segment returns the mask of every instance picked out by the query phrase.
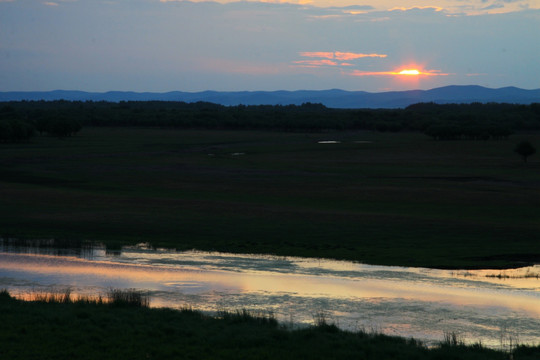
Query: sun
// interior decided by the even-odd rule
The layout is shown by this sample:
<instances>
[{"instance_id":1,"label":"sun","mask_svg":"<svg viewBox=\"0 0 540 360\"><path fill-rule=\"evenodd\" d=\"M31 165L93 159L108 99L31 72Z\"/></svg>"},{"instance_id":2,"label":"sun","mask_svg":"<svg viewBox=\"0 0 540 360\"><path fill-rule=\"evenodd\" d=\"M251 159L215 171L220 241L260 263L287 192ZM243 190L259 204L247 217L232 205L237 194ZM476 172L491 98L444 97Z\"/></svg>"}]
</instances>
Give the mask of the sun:
<instances>
[{"instance_id":1,"label":"sun","mask_svg":"<svg viewBox=\"0 0 540 360\"><path fill-rule=\"evenodd\" d=\"M391 71L377 71L373 72L365 71L353 71L351 75L358 76L394 76L397 78L407 82L419 80L421 78L435 76L447 76L452 74L444 73L439 70L427 70L420 66L416 65L406 65Z\"/></svg>"},{"instance_id":2,"label":"sun","mask_svg":"<svg viewBox=\"0 0 540 360\"><path fill-rule=\"evenodd\" d=\"M397 74L402 75L419 75L422 73L419 70L415 69L406 69L402 70Z\"/></svg>"}]
</instances>

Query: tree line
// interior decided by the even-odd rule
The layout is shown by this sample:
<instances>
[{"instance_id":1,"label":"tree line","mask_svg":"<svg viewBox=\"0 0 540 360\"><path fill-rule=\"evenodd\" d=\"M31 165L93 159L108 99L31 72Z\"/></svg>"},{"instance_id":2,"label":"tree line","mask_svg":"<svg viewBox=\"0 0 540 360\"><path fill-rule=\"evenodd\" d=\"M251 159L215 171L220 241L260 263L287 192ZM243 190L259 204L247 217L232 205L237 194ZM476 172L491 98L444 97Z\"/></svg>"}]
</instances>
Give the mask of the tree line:
<instances>
[{"instance_id":1,"label":"tree line","mask_svg":"<svg viewBox=\"0 0 540 360\"><path fill-rule=\"evenodd\" d=\"M0 142L19 142L27 140L38 133L41 135L46 134L60 138L72 136L82 129L82 123L76 117L57 111L35 111L29 112L27 107L18 107L11 104L7 105L0 105Z\"/></svg>"},{"instance_id":2,"label":"tree line","mask_svg":"<svg viewBox=\"0 0 540 360\"><path fill-rule=\"evenodd\" d=\"M370 130L386 132L411 131L420 131L438 140L449 140L464 139L481 140L506 138L516 130L540 130L540 103L525 105L498 103L449 104L419 103L403 109L338 109L328 108L321 104L307 103L300 105L250 105L226 106L204 102L189 103L181 102L153 101L105 102L106 101L24 101L0 103L0 141L21 141L37 134L65 137L75 134L84 126L128 126L250 130L298 131L313 132L331 130Z\"/></svg>"}]
</instances>

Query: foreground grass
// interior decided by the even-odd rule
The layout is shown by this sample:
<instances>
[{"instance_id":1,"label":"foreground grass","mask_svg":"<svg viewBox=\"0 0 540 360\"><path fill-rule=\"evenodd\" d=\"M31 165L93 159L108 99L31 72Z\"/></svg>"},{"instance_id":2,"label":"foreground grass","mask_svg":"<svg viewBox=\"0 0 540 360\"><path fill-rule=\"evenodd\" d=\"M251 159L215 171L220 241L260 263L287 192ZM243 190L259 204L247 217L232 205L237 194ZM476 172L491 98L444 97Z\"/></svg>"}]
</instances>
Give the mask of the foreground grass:
<instances>
[{"instance_id":1,"label":"foreground grass","mask_svg":"<svg viewBox=\"0 0 540 360\"><path fill-rule=\"evenodd\" d=\"M210 317L196 311L189 310L151 309L146 307L118 306L86 301L38 301L28 302L14 299L5 291L0 293L0 358L5 359L222 359L401 359L509 359L509 354L476 346L466 346L450 342L433 349L428 349L415 341L375 334L345 332L326 324L299 330L288 330L281 327L272 318L252 316L243 312L232 314L222 314L221 318ZM518 347L513 354L515 360L538 359L540 347Z\"/></svg>"},{"instance_id":2,"label":"foreground grass","mask_svg":"<svg viewBox=\"0 0 540 360\"><path fill-rule=\"evenodd\" d=\"M103 242L110 247L146 242L162 247L334 258L354 260L378 264L454 268L481 268L518 266L540 261L540 162L532 157L526 166L513 151L516 142L525 139L540 145L540 134L513 135L508 141L435 141L424 135L407 133L389 134L368 132L311 134L239 131L209 131L126 128L84 128L77 137L62 140L41 136L23 144L0 144L0 235L21 238L39 238L50 237L67 240L86 240ZM339 140L338 144L318 144L319 140Z\"/></svg>"},{"instance_id":3,"label":"foreground grass","mask_svg":"<svg viewBox=\"0 0 540 360\"><path fill-rule=\"evenodd\" d=\"M59 303L68 304L72 303L85 304L93 304L100 305L105 304L113 306L132 307L149 307L150 301L147 295L134 289L110 289L104 296L100 295L96 297L80 296L73 296L70 289L68 289L63 292L35 292L23 294L23 300L44 303ZM1 290L0 295L10 298L11 296L7 290Z\"/></svg>"}]
</instances>

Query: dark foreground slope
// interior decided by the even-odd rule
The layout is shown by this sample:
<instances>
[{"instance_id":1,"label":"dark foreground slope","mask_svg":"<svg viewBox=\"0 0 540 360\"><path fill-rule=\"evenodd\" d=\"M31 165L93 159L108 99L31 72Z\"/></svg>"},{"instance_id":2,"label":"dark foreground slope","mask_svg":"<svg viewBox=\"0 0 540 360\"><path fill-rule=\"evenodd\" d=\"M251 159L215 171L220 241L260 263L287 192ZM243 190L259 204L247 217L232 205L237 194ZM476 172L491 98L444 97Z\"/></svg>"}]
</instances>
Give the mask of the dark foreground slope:
<instances>
[{"instance_id":1,"label":"dark foreground slope","mask_svg":"<svg viewBox=\"0 0 540 360\"><path fill-rule=\"evenodd\" d=\"M362 132L289 133L244 131L211 131L135 128L85 128L75 136L64 139L40 135L24 143L0 144L0 235L5 237L100 241L112 246L148 242L162 247L350 259L375 264L457 268L484 268L518 266L540 261L540 164L536 154L525 164L513 150L518 141L527 140L539 147L540 135L533 133L514 134L507 140L471 141L436 141L423 134Z\"/></svg>"},{"instance_id":2,"label":"dark foreground slope","mask_svg":"<svg viewBox=\"0 0 540 360\"><path fill-rule=\"evenodd\" d=\"M291 331L283 328L269 317L254 317L241 312L235 315L223 314L222 319L207 316L195 311L180 311L165 309L152 309L129 306L115 306L85 302L71 303L26 302L13 299L5 292L0 292L0 359L20 359L131 359L318 359L419 359L450 359L501 360L509 358L509 354L474 346L467 347L450 341L438 348L428 350L416 341L381 335L340 331L334 326L325 324L300 330ZM518 360L538 359L540 348L520 347L513 352L513 359Z\"/></svg>"}]
</instances>

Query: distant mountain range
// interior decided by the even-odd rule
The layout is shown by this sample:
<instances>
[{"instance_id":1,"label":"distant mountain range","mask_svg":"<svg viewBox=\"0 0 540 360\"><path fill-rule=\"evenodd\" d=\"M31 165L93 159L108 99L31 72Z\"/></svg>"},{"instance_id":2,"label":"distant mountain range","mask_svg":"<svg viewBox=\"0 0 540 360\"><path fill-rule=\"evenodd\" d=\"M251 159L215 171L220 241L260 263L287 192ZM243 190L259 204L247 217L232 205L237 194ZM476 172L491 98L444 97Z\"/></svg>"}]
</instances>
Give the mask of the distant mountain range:
<instances>
[{"instance_id":1,"label":"distant mountain range","mask_svg":"<svg viewBox=\"0 0 540 360\"><path fill-rule=\"evenodd\" d=\"M397 91L373 93L361 91L346 91L337 89L327 90L269 91L251 91L229 92L208 91L198 92L184 92L176 91L163 93L110 91L102 93L58 90L45 92L0 92L0 101L40 100L99 101L117 102L122 101L174 101L195 102L202 101L226 105L260 105L264 104L273 105L285 105L292 104L299 105L306 102L321 103L328 107L335 108L403 108L414 103L425 102L447 103L498 102L523 104L540 103L540 89L528 90L512 87L493 89L473 85L469 86L449 86L426 90Z\"/></svg>"}]
</instances>

